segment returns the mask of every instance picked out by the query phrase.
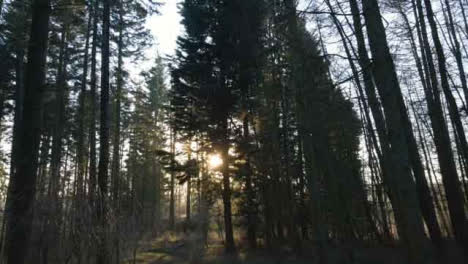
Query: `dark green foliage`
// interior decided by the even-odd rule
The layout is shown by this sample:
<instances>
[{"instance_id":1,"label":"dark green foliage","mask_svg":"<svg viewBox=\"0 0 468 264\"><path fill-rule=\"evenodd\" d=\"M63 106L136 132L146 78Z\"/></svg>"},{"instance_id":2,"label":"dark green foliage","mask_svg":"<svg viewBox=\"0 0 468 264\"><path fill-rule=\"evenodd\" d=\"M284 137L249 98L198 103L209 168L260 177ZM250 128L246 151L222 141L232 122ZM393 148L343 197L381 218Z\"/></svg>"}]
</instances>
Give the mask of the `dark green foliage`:
<instances>
[{"instance_id":1,"label":"dark green foliage","mask_svg":"<svg viewBox=\"0 0 468 264\"><path fill-rule=\"evenodd\" d=\"M260 1L184 1L182 7L183 23L186 29L186 35L178 40L179 47L176 54L176 63L172 70L173 89L171 95L172 126L183 135L182 139L189 140L195 135L206 133L215 150L220 151L226 142L237 151L236 155L229 158L235 177L243 186L235 196L241 198L243 202L240 209L254 247L256 238L254 225L264 213L263 233L267 243L277 239L282 240L285 230L291 242L297 239L298 230L296 225L302 210L308 210L305 205L316 201L308 199L315 191L309 187L306 193L305 181L310 186L316 184L324 207L331 215L320 213L323 221L327 220L335 236L351 237L366 226L365 220L355 224L355 219L362 218L367 201L361 175L361 165L358 157L360 124L351 104L333 84L328 74L328 66L317 48L317 41L302 28L295 33L288 32L288 22L282 19L287 12L281 4L269 9ZM226 138L222 123L227 118L232 122L241 122L243 127L229 124ZM293 38L301 42L291 47L284 41L290 34L296 34ZM271 17L265 16L265 10L269 10Z\"/></svg>"}]
</instances>

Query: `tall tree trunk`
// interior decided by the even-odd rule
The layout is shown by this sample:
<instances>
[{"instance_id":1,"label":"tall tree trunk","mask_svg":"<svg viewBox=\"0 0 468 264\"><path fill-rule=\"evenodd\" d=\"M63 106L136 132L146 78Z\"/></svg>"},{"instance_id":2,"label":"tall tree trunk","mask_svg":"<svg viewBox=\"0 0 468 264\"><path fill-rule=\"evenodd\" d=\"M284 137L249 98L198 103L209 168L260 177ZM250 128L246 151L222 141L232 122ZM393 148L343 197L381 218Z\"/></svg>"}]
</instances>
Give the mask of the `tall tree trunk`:
<instances>
[{"instance_id":1,"label":"tall tree trunk","mask_svg":"<svg viewBox=\"0 0 468 264\"><path fill-rule=\"evenodd\" d=\"M345 49L345 52L348 58L348 62L351 68L352 73L356 84L360 101L364 109L360 109L364 112L364 120L363 122L367 124L366 127L370 136L370 140L375 144L376 149L378 149L377 141L372 125L371 116L370 118L369 108L365 99L364 93L359 76L357 69L353 61L350 49L347 42L353 50L352 44L346 36L342 26L340 22L337 18L335 14L332 6L328 0L326 2L332 14L332 18L342 40L343 45ZM373 220L370 214L368 214L369 223L372 229L376 230ZM368 213L367 207L368 209L367 201L365 198L361 198L363 205ZM364 187L361 191L355 190L364 197L365 197ZM377 232L374 233L378 234Z\"/></svg>"},{"instance_id":2,"label":"tall tree trunk","mask_svg":"<svg viewBox=\"0 0 468 264\"><path fill-rule=\"evenodd\" d=\"M364 115L363 122L367 131L369 135L369 140L373 142L374 147L376 148L377 152L381 158L380 159L382 162L382 155L378 148L379 147L377 141L376 136L374 132L370 115L369 108L365 99L364 93L359 76L357 69L352 59L352 57L348 43L349 39L347 39L341 24L334 14L334 11L329 1L326 1L332 14L332 18L342 40L346 55L347 55L349 64L351 68L352 72L358 92L360 105L362 104L363 109L361 109ZM369 221L369 225L372 231L377 235L379 235L373 219L370 213L370 209L365 196L364 188L362 188L362 191L356 190L362 197L361 199L367 215ZM350 42L351 47L352 49L352 45Z\"/></svg>"},{"instance_id":3,"label":"tall tree trunk","mask_svg":"<svg viewBox=\"0 0 468 264\"><path fill-rule=\"evenodd\" d=\"M205 153L202 153L200 159L201 169L200 196L200 202L199 206L200 208L201 224L203 240L205 244L207 243L209 227L209 215L208 192L208 183L209 185L208 179L207 166ZM199 145L202 145L202 142L199 142Z\"/></svg>"},{"instance_id":4,"label":"tall tree trunk","mask_svg":"<svg viewBox=\"0 0 468 264\"><path fill-rule=\"evenodd\" d=\"M154 222L155 223L154 227L155 235L158 235L161 231L161 216L162 212L161 203L161 171L159 163L154 159L152 161L152 173L155 178L155 208L154 213L155 217Z\"/></svg>"},{"instance_id":5,"label":"tall tree trunk","mask_svg":"<svg viewBox=\"0 0 468 264\"><path fill-rule=\"evenodd\" d=\"M192 139L191 137L188 141L188 154L187 165L189 165L186 172L187 181L186 198L186 220L187 224L189 224L191 219L191 200L192 192L191 194L192 188L191 184L192 182L192 177L196 176L192 174L193 168L190 166L194 165L192 163L192 154L191 145Z\"/></svg>"},{"instance_id":6,"label":"tall tree trunk","mask_svg":"<svg viewBox=\"0 0 468 264\"><path fill-rule=\"evenodd\" d=\"M25 51L23 46L19 45L16 47L15 68L15 98L14 121L13 125L12 138L10 160L10 169L9 174L11 178L15 173L16 164L15 163L18 159L18 150L20 133L21 129L20 126L22 122L23 107L24 99L24 61ZM5 229L7 217L3 217L2 222L2 226L0 244L1 242L0 250L1 252L0 257L3 257L5 240L4 242ZM9 203L13 200L7 199L5 206L5 214L8 215L9 213ZM7 191L7 197L9 194L12 190L13 185L9 183Z\"/></svg>"},{"instance_id":7,"label":"tall tree trunk","mask_svg":"<svg viewBox=\"0 0 468 264\"><path fill-rule=\"evenodd\" d=\"M187 180L186 201L186 219L187 223L190 223L191 217L191 187L191 179L192 175L189 175Z\"/></svg>"},{"instance_id":8,"label":"tall tree trunk","mask_svg":"<svg viewBox=\"0 0 468 264\"><path fill-rule=\"evenodd\" d=\"M14 175L16 166L15 162L18 158L18 147L19 143L18 140L21 130L19 126L21 122L24 96L24 79L25 69L24 64L26 47L28 23L25 21L16 21L20 25L16 28L19 32L14 32L14 53L15 57L14 61L15 79L15 92L14 96L15 104L11 147L10 158L10 163L9 174L11 178ZM6 223L6 217L2 217L2 226L0 244L0 257L4 256L4 243ZM17 10L17 12L24 13L26 12L26 7L18 1L13 1L11 4L12 9ZM5 204L5 214L8 214L9 202L8 198ZM2 88L2 99L6 100L6 90ZM12 186L8 184L7 193L11 192ZM0 113L2 118L4 113ZM3 100L2 104L6 103Z\"/></svg>"},{"instance_id":9,"label":"tall tree trunk","mask_svg":"<svg viewBox=\"0 0 468 264\"><path fill-rule=\"evenodd\" d=\"M117 61L117 84L114 101L114 105L115 109L114 114L114 126L113 149L111 172L111 180L112 194L113 208L116 221L115 225L115 229L113 233L113 239L115 251L115 259L118 264L120 260L120 225L119 221L120 213L120 203L119 199L120 185L120 167L121 157L120 153L121 137L120 131L121 127L121 104L123 85L123 30L124 24L123 11L123 5L122 1L118 1L118 14L119 18L118 23L118 40L117 44L118 48Z\"/></svg>"},{"instance_id":10,"label":"tall tree trunk","mask_svg":"<svg viewBox=\"0 0 468 264\"><path fill-rule=\"evenodd\" d=\"M426 138L423 135L422 129L418 117L416 117L416 122L418 134L421 143L425 161L426 165L427 174L429 177L429 182L431 186L433 199L436 207L440 214L441 214L440 218L441 220L442 226L448 233L448 225L446 222L445 212L443 211L439 197L439 194L438 189L435 188L433 178L433 170L430 169L433 167L429 152L427 146ZM416 112L416 111L413 107L413 112L417 113Z\"/></svg>"},{"instance_id":11,"label":"tall tree trunk","mask_svg":"<svg viewBox=\"0 0 468 264\"><path fill-rule=\"evenodd\" d=\"M356 0L349 0L353 21L353 26L356 37L358 52L358 61L362 71L365 91L368 99L373 118L375 123L380 144L381 151L374 136L373 135L375 148L382 168L382 177L384 180L391 175L391 171L389 155L390 150L385 118L380 106L377 96L377 92L374 83L374 79L372 71L372 65L367 51L359 7ZM382 188L378 187L377 193L382 195L378 195L383 215L384 230L388 239L390 234L388 230L382 196L383 195ZM375 133L372 130L371 135ZM370 117L367 118L371 121Z\"/></svg>"},{"instance_id":12,"label":"tall tree trunk","mask_svg":"<svg viewBox=\"0 0 468 264\"><path fill-rule=\"evenodd\" d=\"M448 206L451 220L456 240L460 243L465 250L468 250L468 223L466 217L464 206L464 200L458 176L455 165L453 153L451 148L450 137L444 132L444 142L435 145L444 145L440 147L445 149L444 153L448 160L446 162L451 169L447 171L443 168L447 164L441 165L442 178L445 189ZM456 103L451 92L448 81L445 55L438 35L438 31L430 0L424 0L428 19L436 52L442 89L448 104L450 117L454 123L455 127L460 143L464 157L468 158L468 146ZM438 86L436 85L437 77L433 76L433 89L437 89ZM439 100L438 91L434 91L435 101ZM423 16L422 10L420 10L419 16ZM426 46L427 52L429 55L429 46ZM421 7L421 2L417 4ZM431 75L435 74L435 70ZM422 0L416 0L419 2Z\"/></svg>"},{"instance_id":13,"label":"tall tree trunk","mask_svg":"<svg viewBox=\"0 0 468 264\"><path fill-rule=\"evenodd\" d=\"M66 46L68 30L67 25L62 25L61 38L59 49L59 57L55 89L54 118L52 132L52 149L50 165L50 182L49 189L53 196L58 193L60 180L60 171L62 154L64 123L65 116L64 115L65 106L66 74L67 47Z\"/></svg>"},{"instance_id":14,"label":"tall tree trunk","mask_svg":"<svg viewBox=\"0 0 468 264\"><path fill-rule=\"evenodd\" d=\"M170 190L169 221L169 226L171 230L175 230L175 154L176 156L175 149L175 144L176 136L175 132L174 127L171 128L170 137L170 145L171 163L171 167L170 186Z\"/></svg>"},{"instance_id":15,"label":"tall tree trunk","mask_svg":"<svg viewBox=\"0 0 468 264\"><path fill-rule=\"evenodd\" d=\"M371 177L371 186L370 188L371 198L373 201L377 200L373 189L375 185L375 171L373 163L373 146L371 143L373 140L369 134L374 131L373 130L372 124L368 124L371 120L369 116L369 109L363 107L365 100L363 96L361 90L358 100L359 107L361 114L361 119L362 129L364 136L365 144L368 155L368 165L370 169ZM366 215L370 227L369 231L373 232L378 241L382 243L383 238L380 232L379 232L377 224L373 217L371 205L367 198L367 193L363 185L363 201L365 208ZM361 184L364 185L364 183Z\"/></svg>"},{"instance_id":16,"label":"tall tree trunk","mask_svg":"<svg viewBox=\"0 0 468 264\"><path fill-rule=\"evenodd\" d=\"M375 139L374 142L375 148L377 153L377 157L381 165L382 172L381 176L383 183L377 189L378 197L383 219L383 227L388 239L390 238L386 219L385 202L383 197L384 193L388 193L392 206L395 207L393 198L388 189L388 178L392 176L391 163L391 152L387 128L386 120L381 108L374 81L373 68L371 61L368 56L363 30L363 26L361 22L361 16L358 4L356 0L349 0L352 16L353 14L353 25L357 41L358 55L358 61L362 70L364 86L365 91L367 96L379 139L380 148Z\"/></svg>"},{"instance_id":17,"label":"tall tree trunk","mask_svg":"<svg viewBox=\"0 0 468 264\"><path fill-rule=\"evenodd\" d=\"M77 196L81 204L84 193L84 177L86 170L86 164L85 133L85 106L87 79L88 71L89 53L90 35L92 24L93 19L92 6L87 7L89 11L88 18L87 27L85 39L85 46L83 64L83 70L81 84L81 88L79 97L78 130L77 155L77 186L78 184Z\"/></svg>"},{"instance_id":18,"label":"tall tree trunk","mask_svg":"<svg viewBox=\"0 0 468 264\"><path fill-rule=\"evenodd\" d=\"M228 152L229 148L228 137L228 130L227 117L222 121L220 134L222 133L223 140L221 148L221 155L223 162L222 166L222 170L223 180L222 179L223 190L222 194L224 209L224 217L225 239L225 248L226 252L230 254L235 252L235 248L233 232L232 221L231 195L231 188L229 166L229 156Z\"/></svg>"},{"instance_id":19,"label":"tall tree trunk","mask_svg":"<svg viewBox=\"0 0 468 264\"><path fill-rule=\"evenodd\" d=\"M410 151L418 154L412 155L416 161L417 166L413 166L414 170L414 174L417 184L418 191L422 212L428 228L431 238L436 245L440 248L442 247L442 236L433 204L434 204L430 191L428 183L423 171L424 171L421 159L418 152L415 136L409 136L410 146ZM423 86L426 90L428 84L423 72L422 65L417 52L412 30L406 13L400 8L400 13L405 23L413 53L421 80ZM409 130L412 130L411 126Z\"/></svg>"},{"instance_id":20,"label":"tall tree trunk","mask_svg":"<svg viewBox=\"0 0 468 264\"><path fill-rule=\"evenodd\" d=\"M51 205L48 210L46 232L49 237L46 242L44 257L53 262L57 261L54 257L58 251L58 245L60 222L60 203L59 199L60 183L60 173L62 157L64 129L65 115L66 93L67 86L66 82L67 51L68 25L64 24L61 31L61 38L59 50L59 58L57 76L57 81L55 85L56 91L54 109L54 121L52 131L52 148L50 166L49 191L48 198Z\"/></svg>"},{"instance_id":21,"label":"tall tree trunk","mask_svg":"<svg viewBox=\"0 0 468 264\"><path fill-rule=\"evenodd\" d=\"M109 153L109 85L110 47L109 43L110 37L110 0L103 0L102 32L101 49L102 49L101 60L101 87L100 118L100 146L98 172L99 200L98 203L97 214L100 227L100 238L97 259L97 264L109 264L111 259L110 252L108 252L107 237L107 215L108 181Z\"/></svg>"},{"instance_id":22,"label":"tall tree trunk","mask_svg":"<svg viewBox=\"0 0 468 264\"><path fill-rule=\"evenodd\" d=\"M50 8L50 4L49 0L34 0L32 8L32 20L28 51L28 58L25 81L25 90L23 108L23 113L20 123L21 131L18 140L18 160L15 162L16 166L15 174L10 178L11 191L8 195L10 211L7 217L6 248L6 256L8 264L24 264L29 248L29 241L31 232L33 216L33 206L34 200L38 161L38 154L42 121L42 99L45 82L46 72L45 66L47 54Z\"/></svg>"},{"instance_id":23,"label":"tall tree trunk","mask_svg":"<svg viewBox=\"0 0 468 264\"><path fill-rule=\"evenodd\" d=\"M19 126L21 123L23 111L24 95L24 51L23 47L17 47L16 51L15 66L15 80L16 84L15 99L15 111L13 133L13 140L11 148L10 171L10 175L14 175L16 166L14 162L18 159L17 154L18 139L21 129Z\"/></svg>"},{"instance_id":24,"label":"tall tree trunk","mask_svg":"<svg viewBox=\"0 0 468 264\"><path fill-rule=\"evenodd\" d=\"M90 161L89 168L89 197L91 206L94 206L94 202L96 191L97 173L96 150L96 124L97 90L97 58L98 36L98 16L99 2L98 0L94 0L94 4L92 16L93 16L93 31L92 40L91 63L90 90L91 112L90 118L89 135L89 140L90 150L89 157Z\"/></svg>"},{"instance_id":25,"label":"tall tree trunk","mask_svg":"<svg viewBox=\"0 0 468 264\"><path fill-rule=\"evenodd\" d=\"M240 55L238 68L239 72L239 86L241 95L240 102L243 114L242 121L243 124L242 147L244 149L246 162L243 167L242 171L245 177L246 211L247 237L250 248L257 248L257 237L256 210L255 195L253 179L254 175L252 168L250 141L250 118L252 107L250 101L253 91L253 87L256 87L258 75L262 62L259 55L261 48L260 34L262 25L257 22L263 20L265 15L257 12L252 12L252 10L262 10L264 7L264 0L247 1L237 0L237 4L241 7L239 17L239 26L244 29L240 31L238 47L238 52L244 55Z\"/></svg>"},{"instance_id":26,"label":"tall tree trunk","mask_svg":"<svg viewBox=\"0 0 468 264\"><path fill-rule=\"evenodd\" d=\"M121 120L121 103L123 84L123 44L124 46L123 39L123 7L121 2L119 2L118 42L117 43L118 48L117 73L116 71L117 79L117 85L115 95L114 104L115 108L114 113L114 132L112 164L111 174L112 192L113 201L114 205L114 209L117 209L118 204L120 168L120 144L121 138L120 134Z\"/></svg>"},{"instance_id":27,"label":"tall tree trunk","mask_svg":"<svg viewBox=\"0 0 468 264\"><path fill-rule=\"evenodd\" d=\"M422 5L420 0L417 3L413 0L412 1L412 7L416 25L418 40L421 52L422 64L424 70L425 80L420 80L423 82L424 92L426 97L426 101L429 109L429 116L431 120L432 130L435 132L433 137L438 157L439 163L446 173L454 173L455 165L451 160L453 160L453 155L450 146L450 141L448 129L443 115L438 86L438 82L429 42L424 18ZM445 211L439 210L442 215L443 224L445 222ZM433 172L430 176L431 182L432 180ZM432 167L432 161L428 164ZM437 195L439 195L440 191L436 191ZM421 78L423 77L420 72Z\"/></svg>"},{"instance_id":28,"label":"tall tree trunk","mask_svg":"<svg viewBox=\"0 0 468 264\"><path fill-rule=\"evenodd\" d=\"M395 218L400 236L407 246L410 259L413 263L430 263L430 251L427 245L419 203L415 184L412 178L411 169L411 165L408 148L407 135L405 132L406 121L403 115L407 115L401 109L401 92L392 57L389 50L384 27L381 18L380 9L376 0L363 0L363 5L364 15L368 32L368 37L374 65L373 69L376 84L380 94L388 126L387 126L389 142L391 146L390 151L390 159L392 160L393 174L389 175L387 183L394 201Z\"/></svg>"},{"instance_id":29,"label":"tall tree trunk","mask_svg":"<svg viewBox=\"0 0 468 264\"><path fill-rule=\"evenodd\" d=\"M256 235L256 229L255 216L256 206L254 201L255 197L253 188L252 175L252 170L250 162L250 157L248 153L246 157L245 170L245 178L246 176L245 184L245 188L247 200L247 236L250 248L257 248ZM249 114L247 112L243 121L243 136L246 144L248 144L249 136L249 122L248 118Z\"/></svg>"},{"instance_id":30,"label":"tall tree trunk","mask_svg":"<svg viewBox=\"0 0 468 264\"><path fill-rule=\"evenodd\" d=\"M366 90L369 100L378 132L383 154L382 162L384 182L390 181L391 170L389 166L392 162L390 156L391 149L389 143L387 132L385 128L385 120L381 111L376 95L372 72L373 68L367 55L360 17L358 3L354 0L349 0L352 11L355 31L358 44L359 58L360 65L363 70L364 79ZM402 94L400 90L396 91L400 110L403 126L408 148L408 152L413 173L415 177L421 211L430 231L431 237L439 246L441 241L440 229L438 225L434 209L432 205L432 200L424 172L422 163L415 138L412 129L411 123L407 113ZM394 207L396 206L392 196L390 194L390 199Z\"/></svg>"}]
</instances>

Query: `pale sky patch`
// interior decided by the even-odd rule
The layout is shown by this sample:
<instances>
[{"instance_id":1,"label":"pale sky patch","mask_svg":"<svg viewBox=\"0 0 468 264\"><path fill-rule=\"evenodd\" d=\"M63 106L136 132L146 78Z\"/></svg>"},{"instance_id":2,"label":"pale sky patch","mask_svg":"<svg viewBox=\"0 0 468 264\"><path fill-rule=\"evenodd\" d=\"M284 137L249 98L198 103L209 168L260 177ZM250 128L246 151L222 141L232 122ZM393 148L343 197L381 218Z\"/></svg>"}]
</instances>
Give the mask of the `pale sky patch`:
<instances>
[{"instance_id":1,"label":"pale sky patch","mask_svg":"<svg viewBox=\"0 0 468 264\"><path fill-rule=\"evenodd\" d=\"M156 41L159 53L163 56L170 55L174 55L176 47L176 41L178 36L182 34L183 30L181 23L181 17L179 13L178 4L181 0L160 0L164 4L160 9L161 15L155 15L148 19L147 26L151 31Z\"/></svg>"},{"instance_id":2,"label":"pale sky patch","mask_svg":"<svg viewBox=\"0 0 468 264\"><path fill-rule=\"evenodd\" d=\"M175 51L177 47L176 43L177 37L183 34L183 27L181 23L182 18L179 12L178 4L182 2L182 0L159 0L159 2L163 3L159 10L161 15L154 15L147 20L146 27L150 29L153 36L157 45L157 50L161 56L174 55ZM298 8L299 10L306 9L309 5L310 0L300 0Z\"/></svg>"}]
</instances>

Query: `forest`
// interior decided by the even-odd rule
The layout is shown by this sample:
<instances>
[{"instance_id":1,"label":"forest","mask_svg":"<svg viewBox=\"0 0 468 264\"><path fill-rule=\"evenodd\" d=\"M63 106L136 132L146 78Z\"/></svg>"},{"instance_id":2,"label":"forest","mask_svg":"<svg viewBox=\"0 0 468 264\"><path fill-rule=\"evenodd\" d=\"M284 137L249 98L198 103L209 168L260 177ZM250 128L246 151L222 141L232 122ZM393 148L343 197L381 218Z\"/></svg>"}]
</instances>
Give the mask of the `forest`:
<instances>
[{"instance_id":1,"label":"forest","mask_svg":"<svg viewBox=\"0 0 468 264\"><path fill-rule=\"evenodd\" d=\"M114 264L127 263L168 264L237 263L241 264L302 263L325 264L403 264L468 263L468 75L468 0L0 0L0 264ZM152 26L168 32L176 30L165 23L148 23L152 18L166 16L164 6L176 2L182 30L173 44L173 54L160 53Z\"/></svg>"}]
</instances>

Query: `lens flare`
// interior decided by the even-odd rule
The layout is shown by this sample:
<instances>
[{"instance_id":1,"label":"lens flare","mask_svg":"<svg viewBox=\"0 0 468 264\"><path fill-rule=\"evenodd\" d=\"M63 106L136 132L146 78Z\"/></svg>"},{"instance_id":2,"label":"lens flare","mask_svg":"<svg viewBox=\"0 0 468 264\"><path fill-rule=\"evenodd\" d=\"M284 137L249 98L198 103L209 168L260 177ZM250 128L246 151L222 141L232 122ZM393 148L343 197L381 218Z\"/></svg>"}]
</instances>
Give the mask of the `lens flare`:
<instances>
[{"instance_id":1,"label":"lens flare","mask_svg":"<svg viewBox=\"0 0 468 264\"><path fill-rule=\"evenodd\" d=\"M223 163L223 161L220 155L218 154L210 154L208 158L208 165L210 169L216 169L220 167Z\"/></svg>"}]
</instances>

